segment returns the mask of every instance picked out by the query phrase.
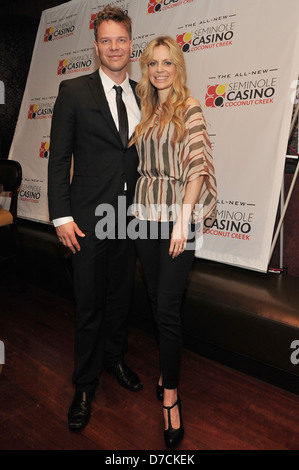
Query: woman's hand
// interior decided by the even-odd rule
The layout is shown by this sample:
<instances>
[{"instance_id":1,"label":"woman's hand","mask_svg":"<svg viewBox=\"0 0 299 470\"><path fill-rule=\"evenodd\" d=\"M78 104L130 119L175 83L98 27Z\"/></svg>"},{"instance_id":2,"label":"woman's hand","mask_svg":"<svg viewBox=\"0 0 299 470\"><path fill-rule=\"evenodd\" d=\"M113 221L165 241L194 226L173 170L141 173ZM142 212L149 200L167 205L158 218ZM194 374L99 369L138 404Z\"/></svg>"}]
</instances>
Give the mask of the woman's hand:
<instances>
[{"instance_id":1,"label":"woman's hand","mask_svg":"<svg viewBox=\"0 0 299 470\"><path fill-rule=\"evenodd\" d=\"M189 232L188 228L188 223L179 221L174 225L172 233L169 250L169 254L173 259L180 255L184 250L185 250L188 238L188 232Z\"/></svg>"}]
</instances>

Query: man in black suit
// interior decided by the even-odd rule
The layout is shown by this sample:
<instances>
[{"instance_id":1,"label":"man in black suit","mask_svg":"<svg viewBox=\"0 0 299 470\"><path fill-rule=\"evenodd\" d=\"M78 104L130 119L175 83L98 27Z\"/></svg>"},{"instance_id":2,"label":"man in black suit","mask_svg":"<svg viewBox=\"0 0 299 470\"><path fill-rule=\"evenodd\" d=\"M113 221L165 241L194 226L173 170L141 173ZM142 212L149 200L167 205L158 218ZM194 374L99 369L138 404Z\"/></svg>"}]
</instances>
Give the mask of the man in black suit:
<instances>
[{"instance_id":1,"label":"man in black suit","mask_svg":"<svg viewBox=\"0 0 299 470\"><path fill-rule=\"evenodd\" d=\"M117 220L118 196L126 197L127 206L131 203L137 178L138 157L135 147L127 148L127 142L122 142L123 122L127 121L126 139L131 136L140 118L140 113L134 92L136 83L128 79L127 66L132 51L131 20L120 8L108 6L96 16L94 24L95 38L95 51L101 62L100 68L91 74L62 82L54 108L51 131L48 179L49 212L60 241L73 252L74 291L76 308L73 382L75 386L75 393L68 415L69 428L73 430L83 428L89 422L91 402L98 379L103 367L115 374L120 384L132 391L140 390L142 386L138 376L124 362L127 337L127 319L130 307L136 257L133 242L128 239L117 239L117 227L115 226L115 236L97 237L95 230L98 219L95 214L97 206L107 203L116 210L115 225ZM127 110L127 119L118 114L121 104L117 103L115 85L122 85L122 98ZM73 177L70 185L70 173L73 154Z\"/></svg>"}]
</instances>

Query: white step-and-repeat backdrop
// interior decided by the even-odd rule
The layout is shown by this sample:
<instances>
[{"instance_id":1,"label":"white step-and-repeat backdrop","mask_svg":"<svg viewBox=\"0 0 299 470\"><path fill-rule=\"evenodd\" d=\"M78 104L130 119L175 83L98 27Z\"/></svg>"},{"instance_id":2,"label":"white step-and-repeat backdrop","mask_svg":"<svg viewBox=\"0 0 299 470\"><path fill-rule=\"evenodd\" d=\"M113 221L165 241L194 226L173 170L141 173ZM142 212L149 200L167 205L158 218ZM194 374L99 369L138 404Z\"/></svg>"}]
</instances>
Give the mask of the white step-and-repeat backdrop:
<instances>
[{"instance_id":1,"label":"white step-and-repeat backdrop","mask_svg":"<svg viewBox=\"0 0 299 470\"><path fill-rule=\"evenodd\" d=\"M127 10L133 21L133 52L129 68L130 76L138 81L140 77L139 58L147 43L155 36L167 34L175 38L182 48L187 66L189 87L193 96L200 100L209 127L218 184L218 201L217 218L213 224L206 220L203 247L196 253L199 257L260 271L267 272L272 238L284 166L293 105L294 88L298 75L299 40L298 33L299 4L298 0L195 0L132 0L128 1L74 0L60 6L43 11L39 27L29 74L9 158L18 160L23 166L23 180L19 198L19 217L49 223L47 200L47 169L49 154L49 140L52 112L60 81L92 72L99 66L93 47L94 36L93 21L96 13L109 3Z\"/></svg>"}]
</instances>

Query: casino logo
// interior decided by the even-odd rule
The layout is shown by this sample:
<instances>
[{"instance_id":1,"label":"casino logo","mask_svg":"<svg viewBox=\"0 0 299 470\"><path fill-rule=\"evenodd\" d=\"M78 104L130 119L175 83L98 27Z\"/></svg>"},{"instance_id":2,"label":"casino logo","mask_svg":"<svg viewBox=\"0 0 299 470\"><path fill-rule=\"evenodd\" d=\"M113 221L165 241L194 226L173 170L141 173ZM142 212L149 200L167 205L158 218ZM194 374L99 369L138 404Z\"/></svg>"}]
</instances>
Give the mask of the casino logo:
<instances>
[{"instance_id":1,"label":"casino logo","mask_svg":"<svg viewBox=\"0 0 299 470\"><path fill-rule=\"evenodd\" d=\"M220 19L208 20L207 25L205 20L192 24L192 31L187 31L181 32L182 28L186 26L181 26L180 31L176 36L176 40L184 53L195 52L232 46L234 38L236 25L235 16L237 15L224 15L218 18Z\"/></svg>"},{"instance_id":2,"label":"casino logo","mask_svg":"<svg viewBox=\"0 0 299 470\"><path fill-rule=\"evenodd\" d=\"M224 101L226 93L226 83L225 85L221 84L217 84L215 85L209 85L207 86L207 90L205 98L205 107L215 108L216 107L223 107L224 105Z\"/></svg>"},{"instance_id":3,"label":"casino logo","mask_svg":"<svg viewBox=\"0 0 299 470\"><path fill-rule=\"evenodd\" d=\"M65 60L60 60L59 63L57 70L57 75L63 75L67 72L68 60L69 59L63 59Z\"/></svg>"},{"instance_id":4,"label":"casino logo","mask_svg":"<svg viewBox=\"0 0 299 470\"><path fill-rule=\"evenodd\" d=\"M41 102L43 103L35 104L31 104L29 107L28 113L27 115L27 119L32 120L38 119L51 118L53 113L53 109L54 103L52 102Z\"/></svg>"},{"instance_id":5,"label":"casino logo","mask_svg":"<svg viewBox=\"0 0 299 470\"><path fill-rule=\"evenodd\" d=\"M38 204L40 200L42 192L42 187L41 183L43 183L42 181L38 180L30 180L25 178L25 179L22 184L19 194L19 200L28 202Z\"/></svg>"},{"instance_id":6,"label":"casino logo","mask_svg":"<svg viewBox=\"0 0 299 470\"><path fill-rule=\"evenodd\" d=\"M148 0L147 14L151 14L172 9L176 7L181 6L185 4L189 4L194 2L194 0Z\"/></svg>"},{"instance_id":7,"label":"casino logo","mask_svg":"<svg viewBox=\"0 0 299 470\"><path fill-rule=\"evenodd\" d=\"M50 158L49 157L49 142L41 142L41 143L39 151L39 158L46 159Z\"/></svg>"},{"instance_id":8,"label":"casino logo","mask_svg":"<svg viewBox=\"0 0 299 470\"><path fill-rule=\"evenodd\" d=\"M180 46L182 51L185 52L189 52L191 48L192 32L186 32L178 35L176 35L176 40Z\"/></svg>"},{"instance_id":9,"label":"casino logo","mask_svg":"<svg viewBox=\"0 0 299 470\"><path fill-rule=\"evenodd\" d=\"M54 28L52 26L51 28L47 28L44 35L44 42L47 42L52 41L53 37Z\"/></svg>"},{"instance_id":10,"label":"casino logo","mask_svg":"<svg viewBox=\"0 0 299 470\"><path fill-rule=\"evenodd\" d=\"M225 74L227 82L224 84L216 81L216 83L207 85L207 89L205 97L205 108L232 107L244 107L260 105L268 105L274 103L277 84L277 78L274 74L277 72L278 68L266 68L258 70L251 70L240 72ZM217 80L216 76L210 78Z\"/></svg>"},{"instance_id":11,"label":"casino logo","mask_svg":"<svg viewBox=\"0 0 299 470\"><path fill-rule=\"evenodd\" d=\"M97 15L97 13L95 13L91 15L89 23L89 30L94 30L94 21Z\"/></svg>"},{"instance_id":12,"label":"casino logo","mask_svg":"<svg viewBox=\"0 0 299 470\"><path fill-rule=\"evenodd\" d=\"M77 72L85 72L90 71L92 63L93 55L92 53L88 54L89 53L84 53L84 54L70 58L66 59L59 60L59 63L57 69L57 75L63 75L72 73Z\"/></svg>"},{"instance_id":13,"label":"casino logo","mask_svg":"<svg viewBox=\"0 0 299 470\"><path fill-rule=\"evenodd\" d=\"M47 28L44 34L44 42L51 42L58 39L62 39L66 37L74 35L75 27L74 21L67 21L67 22L53 26L49 28Z\"/></svg>"},{"instance_id":14,"label":"casino logo","mask_svg":"<svg viewBox=\"0 0 299 470\"><path fill-rule=\"evenodd\" d=\"M148 5L147 10L149 14L154 13L156 13L162 11L163 0L150 0L148 3Z\"/></svg>"},{"instance_id":15,"label":"casino logo","mask_svg":"<svg viewBox=\"0 0 299 470\"><path fill-rule=\"evenodd\" d=\"M36 104L32 104L34 105L30 105L27 117L29 119L35 119L37 115L38 105Z\"/></svg>"}]
</instances>

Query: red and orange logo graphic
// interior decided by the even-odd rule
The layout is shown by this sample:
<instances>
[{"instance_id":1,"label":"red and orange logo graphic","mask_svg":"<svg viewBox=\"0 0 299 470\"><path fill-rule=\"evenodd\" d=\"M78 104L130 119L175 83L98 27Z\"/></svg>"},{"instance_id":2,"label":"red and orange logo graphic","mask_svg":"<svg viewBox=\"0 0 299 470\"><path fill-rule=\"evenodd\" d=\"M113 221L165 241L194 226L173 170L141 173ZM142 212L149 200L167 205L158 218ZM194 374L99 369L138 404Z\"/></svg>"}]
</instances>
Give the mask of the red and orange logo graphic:
<instances>
[{"instance_id":1,"label":"red and orange logo graphic","mask_svg":"<svg viewBox=\"0 0 299 470\"><path fill-rule=\"evenodd\" d=\"M191 47L192 33L193 32L185 32L178 35L176 35L176 40L180 46L182 51L185 52L189 52Z\"/></svg>"},{"instance_id":2,"label":"red and orange logo graphic","mask_svg":"<svg viewBox=\"0 0 299 470\"><path fill-rule=\"evenodd\" d=\"M148 2L148 6L147 10L149 14L158 12L162 10L162 5L163 0L149 0Z\"/></svg>"},{"instance_id":3,"label":"red and orange logo graphic","mask_svg":"<svg viewBox=\"0 0 299 470\"><path fill-rule=\"evenodd\" d=\"M47 28L44 35L44 42L47 42L52 40L53 36L54 29L52 26L51 28Z\"/></svg>"},{"instance_id":4,"label":"red and orange logo graphic","mask_svg":"<svg viewBox=\"0 0 299 470\"><path fill-rule=\"evenodd\" d=\"M207 86L207 90L205 98L205 106L208 107L212 108L219 107L223 107L224 105L224 101L226 94L226 85L221 84L217 84L215 85L211 85Z\"/></svg>"},{"instance_id":5,"label":"red and orange logo graphic","mask_svg":"<svg viewBox=\"0 0 299 470\"><path fill-rule=\"evenodd\" d=\"M57 68L57 75L62 75L66 73L68 63L68 59L62 59L64 60L60 60Z\"/></svg>"},{"instance_id":6,"label":"red and orange logo graphic","mask_svg":"<svg viewBox=\"0 0 299 470\"><path fill-rule=\"evenodd\" d=\"M30 119L35 119L37 115L38 106L37 104L33 104L29 106L29 108L27 118Z\"/></svg>"},{"instance_id":7,"label":"red and orange logo graphic","mask_svg":"<svg viewBox=\"0 0 299 470\"><path fill-rule=\"evenodd\" d=\"M41 142L40 148L39 151L39 158L44 158L48 159L49 155L49 146L50 146L49 142Z\"/></svg>"},{"instance_id":8,"label":"red and orange logo graphic","mask_svg":"<svg viewBox=\"0 0 299 470\"><path fill-rule=\"evenodd\" d=\"M94 21L97 15L97 13L93 13L95 14L92 14L89 22L89 29L92 30L94 29Z\"/></svg>"}]
</instances>

